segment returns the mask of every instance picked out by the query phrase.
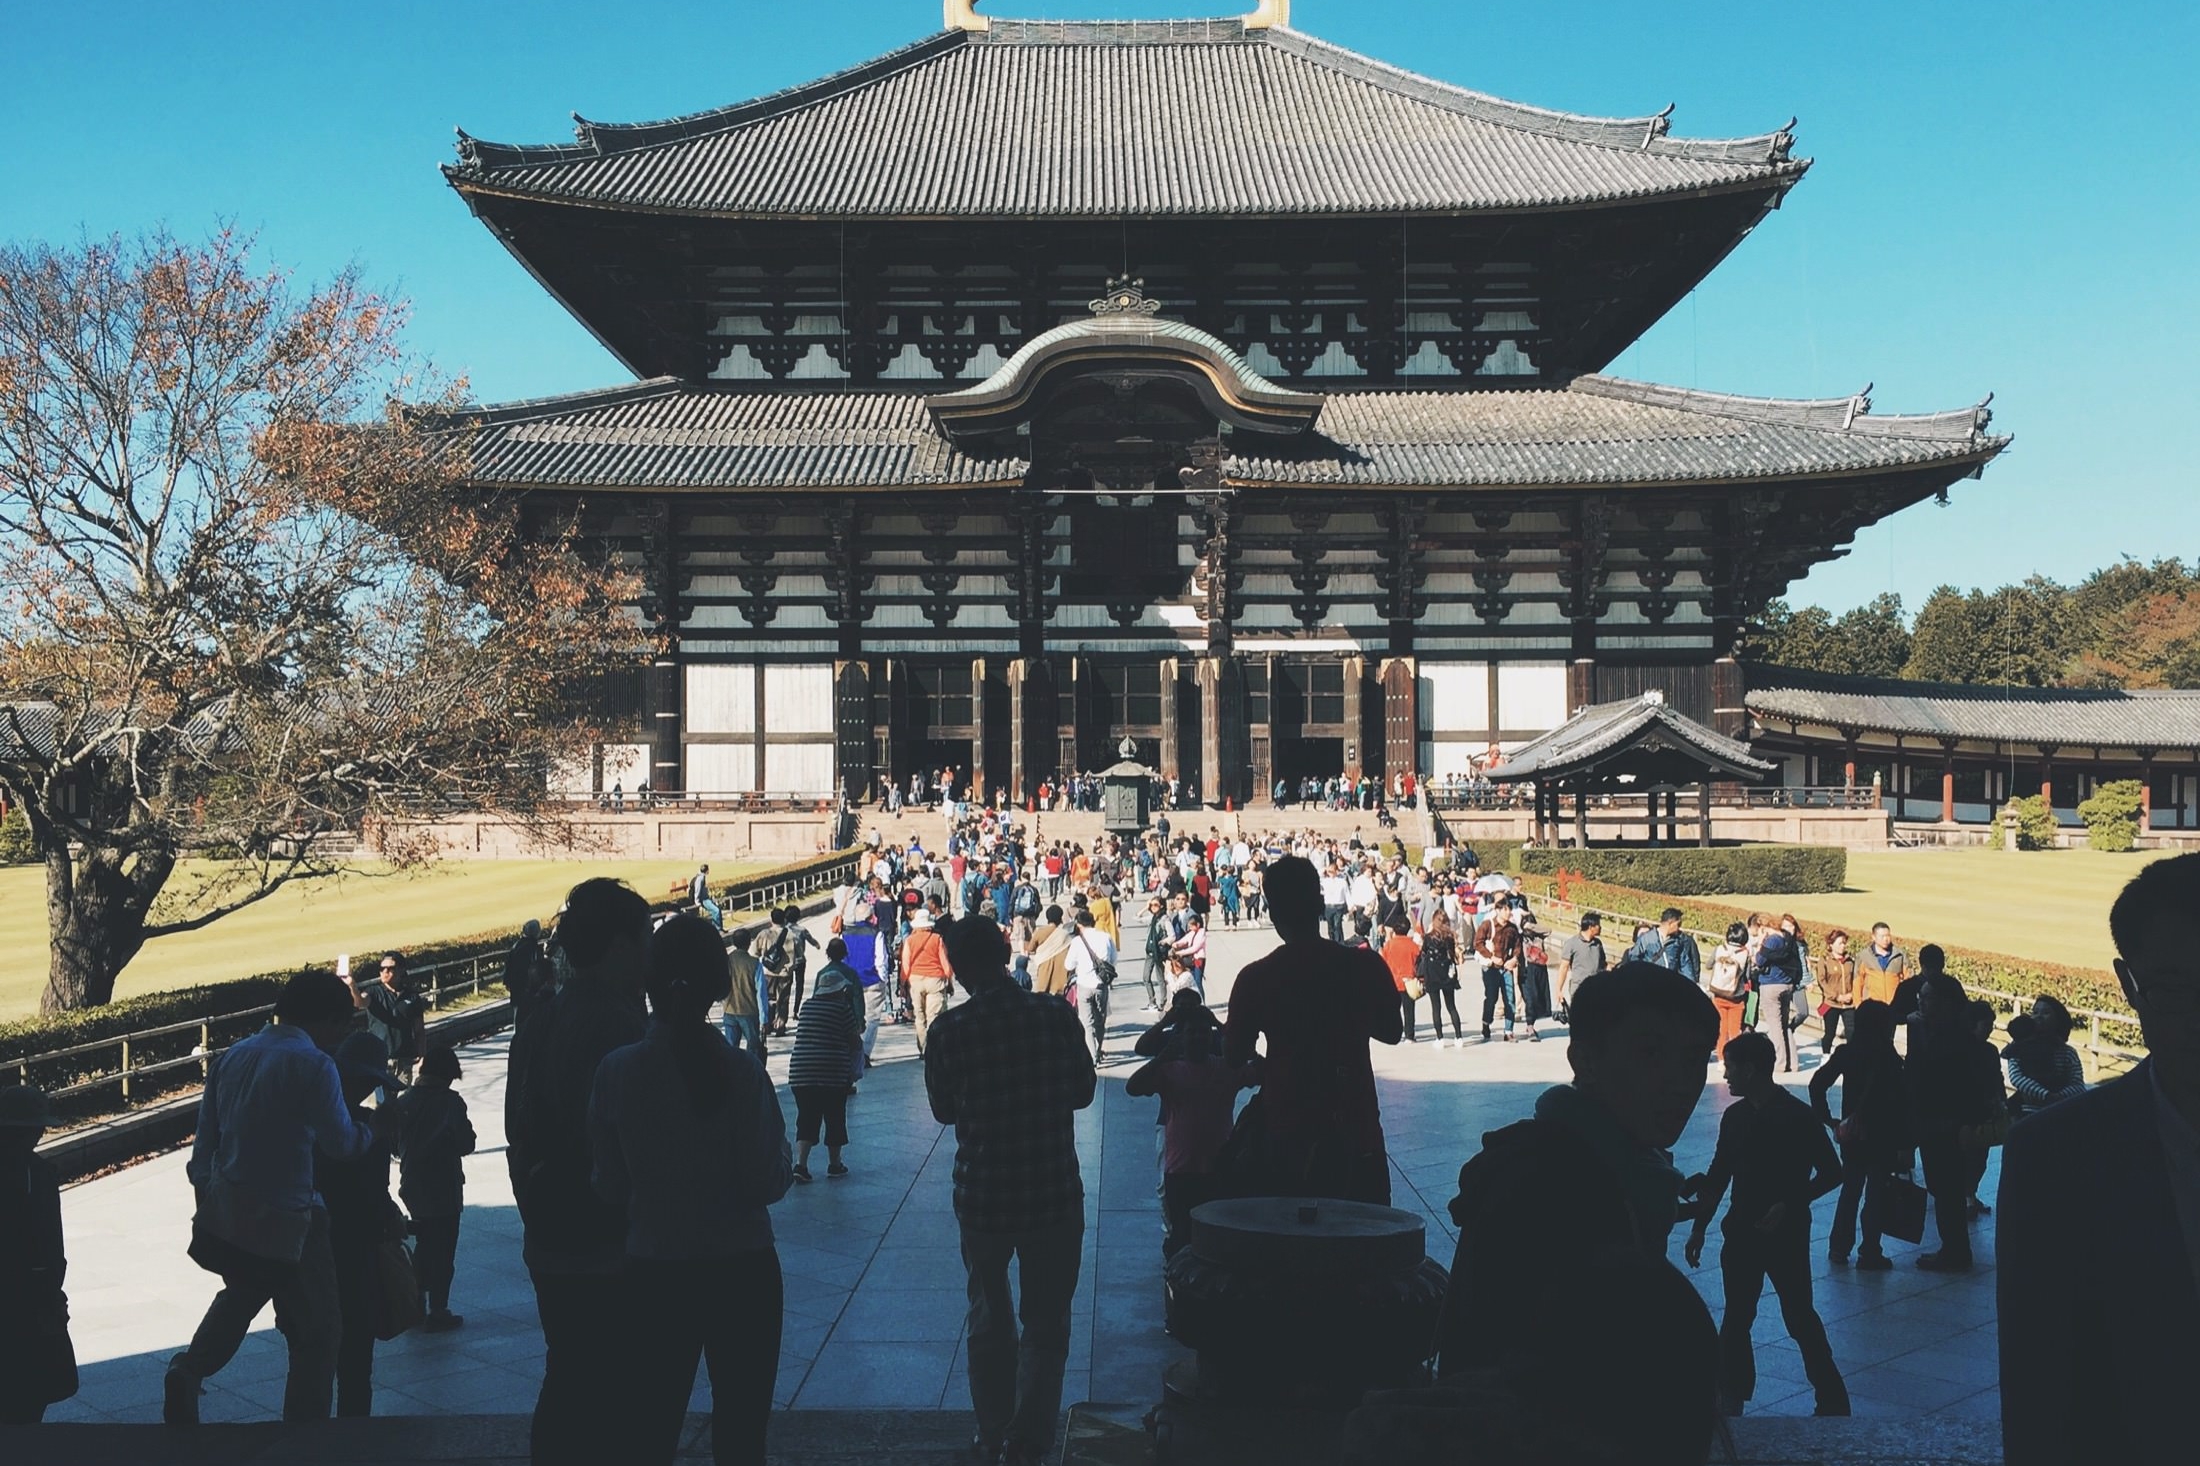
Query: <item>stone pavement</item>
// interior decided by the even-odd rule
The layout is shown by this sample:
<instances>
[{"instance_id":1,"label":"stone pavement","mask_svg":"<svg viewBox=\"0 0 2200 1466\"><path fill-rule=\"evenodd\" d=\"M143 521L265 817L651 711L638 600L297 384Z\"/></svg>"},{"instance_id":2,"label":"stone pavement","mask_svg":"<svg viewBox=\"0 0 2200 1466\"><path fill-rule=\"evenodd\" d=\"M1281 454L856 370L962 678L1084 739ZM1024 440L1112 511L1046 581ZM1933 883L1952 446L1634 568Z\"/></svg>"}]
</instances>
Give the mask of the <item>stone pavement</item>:
<instances>
[{"instance_id":1,"label":"stone pavement","mask_svg":"<svg viewBox=\"0 0 2200 1466\"><path fill-rule=\"evenodd\" d=\"M949 1193L954 1141L929 1118L911 1029L885 1029L876 1066L850 1108L852 1177L797 1187L773 1213L788 1297L777 1401L796 1410L967 1410L961 1275ZM49 1421L157 1421L164 1361L187 1340L215 1285L185 1259L191 1203L179 1153L71 1189L64 1197L75 1337L84 1379L80 1396L49 1411ZM406 1336L377 1350L375 1413L473 1416L529 1412L539 1383L542 1347L502 1155L503 1043L501 1036L460 1050L481 1151L468 1162L468 1202L452 1304L468 1321L457 1333ZM1087 1235L1065 1401L1152 1402L1163 1366L1184 1352L1163 1335L1153 1103L1126 1097L1127 1061L1104 1068L1101 1097L1077 1124L1087 1186ZM1916 1271L1913 1248L1894 1244L1895 1272L1862 1275L1819 1261L1818 1302L1860 1415L1986 1422L1997 1414L1991 1218L1976 1229L1980 1269L1954 1279ZM1455 1239L1443 1210L1482 1133L1525 1115L1538 1091L1567 1075L1562 1035L1531 1044L1436 1048L1423 1029L1421 1043L1376 1052L1397 1204L1428 1219L1430 1253L1448 1265ZM202 1414L209 1422L271 1420L278 1414L286 1354L266 1314L234 1364L209 1383ZM1799 1359L1768 1297L1757 1323L1760 1392L1751 1414L1807 1415L1812 1404ZM1270 949L1271 933L1216 933L1209 989L1222 998L1238 965ZM1707 1164L1725 1091L1713 1082L1679 1150L1684 1168ZM1124 1050L1141 1027L1134 958L1123 963L1111 1045ZM1720 1305L1715 1243L1696 1278L1715 1311ZM1818 1206L1820 1237L1831 1218L1831 1199ZM1999 1154L1982 1190L1992 1199Z\"/></svg>"}]
</instances>

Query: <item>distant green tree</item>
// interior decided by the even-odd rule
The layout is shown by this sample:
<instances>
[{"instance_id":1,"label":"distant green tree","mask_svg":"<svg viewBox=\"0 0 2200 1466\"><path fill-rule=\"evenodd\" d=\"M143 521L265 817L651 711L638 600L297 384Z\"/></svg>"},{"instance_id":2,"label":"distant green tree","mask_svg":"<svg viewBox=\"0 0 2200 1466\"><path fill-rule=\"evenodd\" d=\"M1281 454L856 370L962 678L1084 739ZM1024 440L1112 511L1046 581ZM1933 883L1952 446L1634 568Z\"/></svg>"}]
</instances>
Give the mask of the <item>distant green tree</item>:
<instances>
[{"instance_id":1,"label":"distant green tree","mask_svg":"<svg viewBox=\"0 0 2200 1466\"><path fill-rule=\"evenodd\" d=\"M1909 656L1909 633L1904 623L1900 596L1885 594L1836 618L1819 606L1792 608L1784 601L1773 601L1760 619L1758 635L1751 641L1748 658L1759 663L1838 674L1889 677L1899 675Z\"/></svg>"},{"instance_id":2,"label":"distant green tree","mask_svg":"<svg viewBox=\"0 0 2200 1466\"><path fill-rule=\"evenodd\" d=\"M2064 685L2076 652L2069 591L2054 581L2036 575L2017 585L1963 592L1949 585L1936 589L1921 608L1911 632L1909 654L1901 675L1913 679L1963 684L2044 687Z\"/></svg>"},{"instance_id":3,"label":"distant green tree","mask_svg":"<svg viewBox=\"0 0 2200 1466\"><path fill-rule=\"evenodd\" d=\"M2092 797L2080 803L2077 813L2088 829L2088 844L2095 850L2120 853L2135 849L2139 813L2142 806L2143 789L2139 780L2121 780L2101 784Z\"/></svg>"}]
</instances>

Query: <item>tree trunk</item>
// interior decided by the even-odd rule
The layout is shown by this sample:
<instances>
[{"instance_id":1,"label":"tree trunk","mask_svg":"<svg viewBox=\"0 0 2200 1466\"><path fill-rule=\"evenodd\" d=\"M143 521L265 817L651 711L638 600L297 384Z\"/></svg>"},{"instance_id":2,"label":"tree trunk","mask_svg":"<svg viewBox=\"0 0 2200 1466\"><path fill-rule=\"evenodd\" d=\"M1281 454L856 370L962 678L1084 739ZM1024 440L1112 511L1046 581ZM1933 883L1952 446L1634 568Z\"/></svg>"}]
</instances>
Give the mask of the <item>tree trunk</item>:
<instances>
[{"instance_id":1,"label":"tree trunk","mask_svg":"<svg viewBox=\"0 0 2200 1466\"><path fill-rule=\"evenodd\" d=\"M109 1003L118 976L143 946L146 913L165 880L165 868L154 881L147 862L163 867L174 864L166 857L141 857L137 869L124 871L125 855L114 850L92 849L73 859L65 848L46 854L50 942L49 981L41 1000L41 1012L54 1013Z\"/></svg>"}]
</instances>

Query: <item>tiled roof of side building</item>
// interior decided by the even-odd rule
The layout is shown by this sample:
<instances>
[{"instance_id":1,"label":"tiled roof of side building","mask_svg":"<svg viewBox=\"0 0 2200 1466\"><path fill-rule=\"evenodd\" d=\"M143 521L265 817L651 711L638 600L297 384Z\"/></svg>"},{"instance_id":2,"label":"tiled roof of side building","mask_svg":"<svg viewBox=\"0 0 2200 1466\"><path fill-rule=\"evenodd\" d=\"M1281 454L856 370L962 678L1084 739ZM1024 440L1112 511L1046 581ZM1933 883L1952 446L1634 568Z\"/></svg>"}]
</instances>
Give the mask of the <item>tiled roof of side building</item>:
<instances>
[{"instance_id":1,"label":"tiled roof of side building","mask_svg":"<svg viewBox=\"0 0 2200 1466\"><path fill-rule=\"evenodd\" d=\"M1526 106L1416 75L1284 28L1250 29L1233 19L1184 22L994 22L986 33L945 32L844 72L742 104L656 123L615 125L577 119L577 144L517 147L459 136L460 163L445 170L459 190L730 217L1067 217L1271 215L1504 211L1792 186L1809 164L1790 156L1790 129L1726 141L1672 138L1666 113L1623 119L1585 117Z\"/></svg>"},{"instance_id":2,"label":"tiled roof of side building","mask_svg":"<svg viewBox=\"0 0 2200 1466\"><path fill-rule=\"evenodd\" d=\"M1832 675L1774 667L1752 667L1744 705L1760 722L1777 727L1782 723L2025 746L2200 749L2200 691L2095 689L2052 689L1966 685Z\"/></svg>"},{"instance_id":3,"label":"tiled roof of side building","mask_svg":"<svg viewBox=\"0 0 2200 1466\"><path fill-rule=\"evenodd\" d=\"M1849 401L1797 402L1691 393L1598 377L1578 379L1570 389L1340 393L1326 397L1315 431L1280 449L1242 434L1223 471L1233 483L1320 487L1582 487L1765 481L1938 468L1950 478L1988 462L2010 440L1988 433L1984 407L1926 416L1874 418ZM1030 464L1024 459L971 457L939 435L918 392L875 390L760 391L693 385L666 378L601 391L485 409L473 447L476 482L512 487L557 486L680 490L956 488L1020 483Z\"/></svg>"},{"instance_id":4,"label":"tiled roof of side building","mask_svg":"<svg viewBox=\"0 0 2200 1466\"><path fill-rule=\"evenodd\" d=\"M1520 747L1491 773L1498 782L1556 778L1586 771L1645 737L1663 743L1684 745L1700 762L1742 777L1763 777L1776 771L1778 765L1755 756L1747 744L1730 739L1676 711L1658 693L1581 708L1561 726Z\"/></svg>"}]
</instances>

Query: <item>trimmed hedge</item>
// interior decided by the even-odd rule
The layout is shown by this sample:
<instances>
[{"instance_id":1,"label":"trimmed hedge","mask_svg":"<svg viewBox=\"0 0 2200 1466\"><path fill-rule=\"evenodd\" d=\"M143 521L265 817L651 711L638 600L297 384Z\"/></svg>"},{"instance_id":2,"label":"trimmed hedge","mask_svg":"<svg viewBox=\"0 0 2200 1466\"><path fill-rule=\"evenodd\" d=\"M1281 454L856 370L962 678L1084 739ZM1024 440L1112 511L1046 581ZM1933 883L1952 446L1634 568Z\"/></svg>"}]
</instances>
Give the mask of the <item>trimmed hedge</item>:
<instances>
[{"instance_id":1,"label":"trimmed hedge","mask_svg":"<svg viewBox=\"0 0 2200 1466\"><path fill-rule=\"evenodd\" d=\"M1722 893L1800 894L1838 891L1844 888L1848 854L1843 848L1755 844L1705 848L1570 850L1535 849L1517 852L1518 869L1525 874L1554 875L1561 869L1613 885L1683 896Z\"/></svg>"},{"instance_id":2,"label":"trimmed hedge","mask_svg":"<svg viewBox=\"0 0 2200 1466\"><path fill-rule=\"evenodd\" d=\"M2143 785L2137 780L2120 780L2101 784L2092 797L2080 803L2077 813L2088 828L2088 843L2092 849L2114 853L2128 853L2135 849L2144 794Z\"/></svg>"},{"instance_id":3,"label":"trimmed hedge","mask_svg":"<svg viewBox=\"0 0 2200 1466\"><path fill-rule=\"evenodd\" d=\"M2014 815L2017 826L2017 844L2020 851L2052 850L2056 848L2061 827L2057 818L2043 798L2035 794L2011 801L2003 810L2004 817Z\"/></svg>"},{"instance_id":4,"label":"trimmed hedge","mask_svg":"<svg viewBox=\"0 0 2200 1466\"><path fill-rule=\"evenodd\" d=\"M2113 972L2075 967L1942 943L1949 972L1970 988L2002 992L2025 998L2045 994L2055 996L2076 1013L2091 1009L2120 1016L2131 1012ZM1746 921L1753 909L1690 896L1675 897L1649 890L1586 880L1566 880L1563 895L1555 876L1523 876L1523 887L1533 895L1566 900L1614 918L1613 926L1634 920L1653 921L1667 905L1682 909L1684 927L1699 934L1699 944L1708 949L1712 943L1701 933L1722 933L1731 922ZM1813 954L1823 952L1828 932L1848 929L1853 952L1869 941L1869 932L1816 920L1798 922ZM2127 1049L2142 1049L2143 1039L2135 1015L2127 1021L2102 1022L2102 1041ZM1914 961L1921 937L1896 933L1896 940ZM1626 933L1615 931L1607 949L1624 948ZM2081 1017L2080 1032L2088 1027Z\"/></svg>"}]
</instances>

